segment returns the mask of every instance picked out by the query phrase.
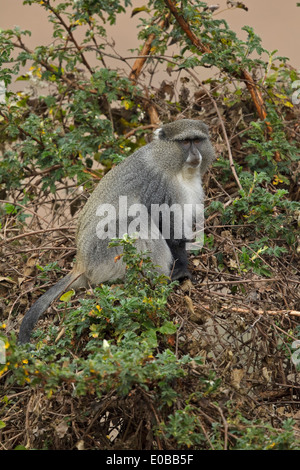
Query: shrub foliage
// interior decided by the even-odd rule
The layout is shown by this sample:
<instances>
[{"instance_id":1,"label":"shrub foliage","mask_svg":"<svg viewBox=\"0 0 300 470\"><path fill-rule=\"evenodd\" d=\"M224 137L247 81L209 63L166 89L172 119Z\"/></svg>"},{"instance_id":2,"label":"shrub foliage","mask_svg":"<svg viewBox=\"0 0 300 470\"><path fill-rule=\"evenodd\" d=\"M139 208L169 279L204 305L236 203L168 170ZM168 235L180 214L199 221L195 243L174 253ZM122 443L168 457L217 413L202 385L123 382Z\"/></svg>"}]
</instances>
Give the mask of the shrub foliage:
<instances>
[{"instance_id":1,"label":"shrub foliage","mask_svg":"<svg viewBox=\"0 0 300 470\"><path fill-rule=\"evenodd\" d=\"M31 448L36 449L299 449L299 339L300 335L299 272L299 135L298 73L284 58L264 49L261 40L249 25L243 28L248 38L241 40L206 2L184 0L180 2L150 0L138 8L128 0L83 0L60 2L53 0L25 0L24 6L38 5L53 27L52 43L30 49L27 44L30 32L17 28L0 31L0 126L1 270L0 287L2 292L0 350L1 395L0 444L3 449ZM40 292L70 268L75 253L73 241L76 217L93 187L106 171L149 140L155 127L180 117L202 119L208 124L219 157L204 181L207 196L205 244L201 252L192 253L190 260L196 282L178 285L152 272L147 253L137 255L132 238L113 241L123 245L127 274L124 284L106 284L85 292L64 294L35 332L32 346L20 347L15 338L24 313ZM107 32L123 13L132 14L128 22L138 21L137 38L141 46L121 57ZM243 2L227 2L230 8L248 9Z\"/></svg>"}]
</instances>

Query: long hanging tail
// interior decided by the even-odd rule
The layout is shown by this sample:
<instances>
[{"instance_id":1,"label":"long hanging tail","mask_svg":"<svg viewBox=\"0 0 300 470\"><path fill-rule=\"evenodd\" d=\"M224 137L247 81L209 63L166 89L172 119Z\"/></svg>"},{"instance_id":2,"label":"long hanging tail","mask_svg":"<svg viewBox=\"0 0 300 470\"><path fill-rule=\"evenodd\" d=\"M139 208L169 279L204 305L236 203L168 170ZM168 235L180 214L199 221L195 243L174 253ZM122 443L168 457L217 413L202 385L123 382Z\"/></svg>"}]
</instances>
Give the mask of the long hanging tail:
<instances>
[{"instance_id":1,"label":"long hanging tail","mask_svg":"<svg viewBox=\"0 0 300 470\"><path fill-rule=\"evenodd\" d=\"M71 272L61 279L38 299L29 310L25 315L22 322L19 333L19 343L23 344L29 342L32 330L40 317L48 308L53 301L61 294L65 291L67 287L71 285L80 275L79 273Z\"/></svg>"}]
</instances>

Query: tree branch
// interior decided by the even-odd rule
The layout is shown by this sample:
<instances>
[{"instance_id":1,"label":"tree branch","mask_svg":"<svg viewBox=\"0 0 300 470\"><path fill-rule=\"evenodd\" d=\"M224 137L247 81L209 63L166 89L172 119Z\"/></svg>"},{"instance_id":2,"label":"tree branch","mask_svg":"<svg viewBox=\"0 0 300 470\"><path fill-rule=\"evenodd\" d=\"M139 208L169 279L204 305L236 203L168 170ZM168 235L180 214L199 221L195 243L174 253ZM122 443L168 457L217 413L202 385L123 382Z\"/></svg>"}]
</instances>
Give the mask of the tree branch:
<instances>
[{"instance_id":1,"label":"tree branch","mask_svg":"<svg viewBox=\"0 0 300 470\"><path fill-rule=\"evenodd\" d=\"M144 64L149 57L150 52L151 50L152 44L156 36L154 33L151 33L145 42L141 51L140 52L139 56L135 62L132 68L131 72L129 76L130 80L135 84L142 70ZM158 24L158 26L162 29L164 29L170 17L170 13L169 12Z\"/></svg>"},{"instance_id":2,"label":"tree branch","mask_svg":"<svg viewBox=\"0 0 300 470\"><path fill-rule=\"evenodd\" d=\"M70 38L70 39L73 43L78 51L83 63L92 75L94 73L93 72L83 53L82 52L82 47L80 47L76 40L76 39L73 34L71 27L66 23L61 15L57 12L55 8L51 6L49 0L45 0L44 4L46 4L48 9L53 13L64 28L67 32Z\"/></svg>"},{"instance_id":3,"label":"tree branch","mask_svg":"<svg viewBox=\"0 0 300 470\"><path fill-rule=\"evenodd\" d=\"M156 36L153 32L149 36L143 46L138 58L135 62L130 73L129 78L135 85L139 76L146 61L149 56L151 50L152 44ZM151 101L146 100L144 104L150 118L151 125L158 125L160 121L158 113L156 108ZM162 29L166 26L170 16L169 12L157 25Z\"/></svg>"}]
</instances>

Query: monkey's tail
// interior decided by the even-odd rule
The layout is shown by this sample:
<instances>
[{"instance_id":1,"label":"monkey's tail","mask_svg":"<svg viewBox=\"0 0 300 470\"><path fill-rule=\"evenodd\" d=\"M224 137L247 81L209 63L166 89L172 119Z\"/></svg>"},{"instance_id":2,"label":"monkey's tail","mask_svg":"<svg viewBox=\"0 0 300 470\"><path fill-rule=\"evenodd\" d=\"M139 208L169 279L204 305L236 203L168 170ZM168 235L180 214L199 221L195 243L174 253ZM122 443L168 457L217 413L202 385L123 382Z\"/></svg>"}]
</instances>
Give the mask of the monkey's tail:
<instances>
[{"instance_id":1,"label":"monkey's tail","mask_svg":"<svg viewBox=\"0 0 300 470\"><path fill-rule=\"evenodd\" d=\"M78 278L82 276L82 274L74 272L71 272L61 279L38 299L33 305L30 309L25 315L22 322L19 333L19 343L23 344L29 342L30 340L31 333L41 315L45 312L53 301L65 291L67 287L72 285ZM80 284L76 282L77 288Z\"/></svg>"}]
</instances>

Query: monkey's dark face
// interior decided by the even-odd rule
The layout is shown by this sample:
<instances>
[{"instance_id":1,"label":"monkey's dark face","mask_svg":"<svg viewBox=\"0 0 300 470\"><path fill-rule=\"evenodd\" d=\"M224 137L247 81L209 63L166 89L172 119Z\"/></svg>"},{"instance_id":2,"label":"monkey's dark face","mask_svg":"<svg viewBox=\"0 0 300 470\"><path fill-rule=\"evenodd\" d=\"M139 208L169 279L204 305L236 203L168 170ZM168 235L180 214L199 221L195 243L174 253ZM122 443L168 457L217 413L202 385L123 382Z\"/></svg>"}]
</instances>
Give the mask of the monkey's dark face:
<instances>
[{"instance_id":1,"label":"monkey's dark face","mask_svg":"<svg viewBox=\"0 0 300 470\"><path fill-rule=\"evenodd\" d=\"M203 138L196 138L194 139L189 139L181 140L177 141L184 154L185 160L184 164L188 167L196 169L196 168L200 167L202 160L201 148L203 144Z\"/></svg>"}]
</instances>

